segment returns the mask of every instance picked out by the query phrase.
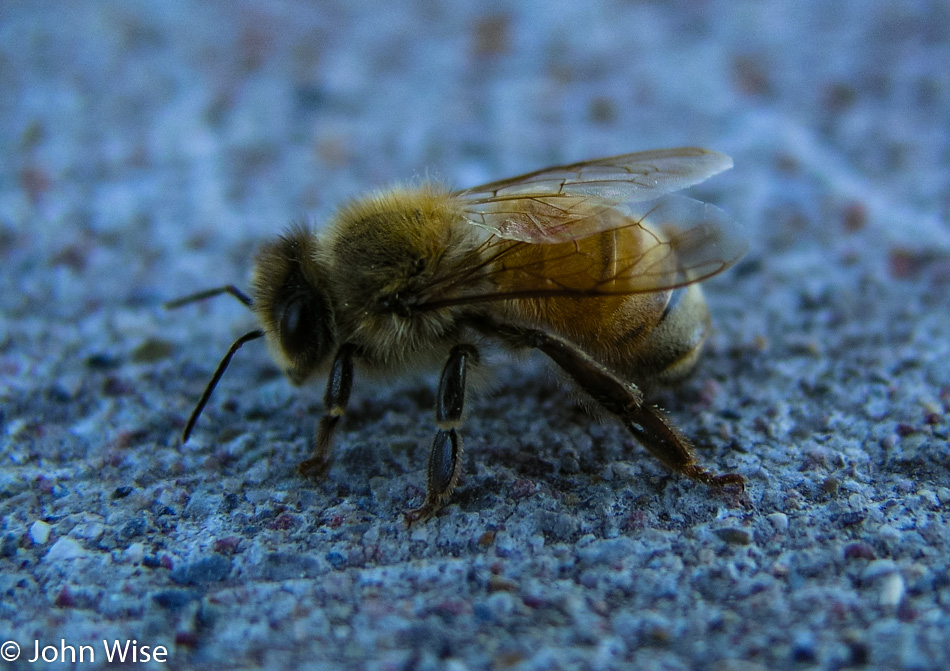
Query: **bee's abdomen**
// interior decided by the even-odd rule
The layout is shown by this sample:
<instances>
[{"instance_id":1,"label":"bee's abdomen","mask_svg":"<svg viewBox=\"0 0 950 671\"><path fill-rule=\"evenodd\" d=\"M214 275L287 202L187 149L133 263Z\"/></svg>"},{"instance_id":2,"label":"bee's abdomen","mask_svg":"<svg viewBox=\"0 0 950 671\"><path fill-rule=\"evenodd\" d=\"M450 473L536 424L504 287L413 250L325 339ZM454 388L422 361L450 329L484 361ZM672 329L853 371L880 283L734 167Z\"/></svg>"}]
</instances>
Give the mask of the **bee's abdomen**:
<instances>
[{"instance_id":1,"label":"bee's abdomen","mask_svg":"<svg viewBox=\"0 0 950 671\"><path fill-rule=\"evenodd\" d=\"M637 339L640 343L635 348L635 368L629 372L643 382L652 381L664 384L674 382L686 376L694 368L709 330L710 322L708 310L700 287L695 284L673 290L669 293L667 302L657 322Z\"/></svg>"}]
</instances>

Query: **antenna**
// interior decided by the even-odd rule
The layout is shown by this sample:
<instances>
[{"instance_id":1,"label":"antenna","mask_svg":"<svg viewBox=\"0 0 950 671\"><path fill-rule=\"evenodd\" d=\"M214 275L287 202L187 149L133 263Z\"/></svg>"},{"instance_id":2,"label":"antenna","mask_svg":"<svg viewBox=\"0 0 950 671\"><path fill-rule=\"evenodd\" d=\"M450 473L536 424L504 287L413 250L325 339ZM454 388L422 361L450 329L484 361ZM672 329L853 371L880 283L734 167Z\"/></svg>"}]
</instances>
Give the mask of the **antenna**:
<instances>
[{"instance_id":1,"label":"antenna","mask_svg":"<svg viewBox=\"0 0 950 671\"><path fill-rule=\"evenodd\" d=\"M233 342L225 355L221 360L187 422L182 435L182 443L187 442L194 427L203 410L234 355L245 343L265 336L264 330L257 329L243 335ZM174 309L195 302L224 294L230 294L248 307L252 307L253 301L248 295L233 285L227 285L198 292L164 303L165 309Z\"/></svg>"},{"instance_id":2,"label":"antenna","mask_svg":"<svg viewBox=\"0 0 950 671\"><path fill-rule=\"evenodd\" d=\"M219 381L223 375L235 353L247 342L260 338L265 335L264 331L258 329L245 334L232 343L227 353L222 359L188 420L182 435L182 443L187 442L195 424Z\"/></svg>"},{"instance_id":3,"label":"antenna","mask_svg":"<svg viewBox=\"0 0 950 671\"><path fill-rule=\"evenodd\" d=\"M232 295L240 301L246 306L251 307L253 302L249 296L233 285L227 285L220 287L206 290L192 294L167 302L163 304L166 309L174 309L190 303L195 302L220 295L226 293Z\"/></svg>"}]
</instances>

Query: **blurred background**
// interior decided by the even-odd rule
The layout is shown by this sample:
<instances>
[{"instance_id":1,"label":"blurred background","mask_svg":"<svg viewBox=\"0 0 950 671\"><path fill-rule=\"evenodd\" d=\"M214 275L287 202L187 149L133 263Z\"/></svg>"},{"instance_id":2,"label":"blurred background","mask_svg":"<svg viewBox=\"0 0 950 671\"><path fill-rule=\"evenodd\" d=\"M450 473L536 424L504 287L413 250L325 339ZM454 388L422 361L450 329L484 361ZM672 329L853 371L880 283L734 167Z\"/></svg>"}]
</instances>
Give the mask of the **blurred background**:
<instances>
[{"instance_id":1,"label":"blurred background","mask_svg":"<svg viewBox=\"0 0 950 671\"><path fill-rule=\"evenodd\" d=\"M2 197L0 215L7 238L20 232L49 234L53 250L70 248L93 263L111 247L108 237L137 237L141 259L128 258L127 273L152 273L139 265L182 244L200 253L161 266L171 290L201 282L222 257L220 247L204 260L201 241L211 238L236 248L272 234L293 218L323 219L342 199L390 182L435 177L462 187L558 162L657 147L700 144L734 155L738 169L712 187L756 236L795 238L797 225L869 221L886 240L916 246L903 231L907 225L946 246L947 184L947 79L939 65L948 54L949 9L945 2L854 2L833 3L738 2L452 3L239 2L229 3L9 3L2 8Z\"/></svg>"}]
</instances>

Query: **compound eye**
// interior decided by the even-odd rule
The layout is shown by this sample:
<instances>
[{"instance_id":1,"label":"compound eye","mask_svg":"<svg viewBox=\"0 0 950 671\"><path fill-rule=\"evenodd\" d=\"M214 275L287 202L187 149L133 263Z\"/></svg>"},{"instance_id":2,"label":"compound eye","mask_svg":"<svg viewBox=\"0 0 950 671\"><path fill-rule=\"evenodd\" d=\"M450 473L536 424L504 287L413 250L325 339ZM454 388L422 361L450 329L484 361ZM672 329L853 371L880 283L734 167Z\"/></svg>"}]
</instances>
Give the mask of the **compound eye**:
<instances>
[{"instance_id":1,"label":"compound eye","mask_svg":"<svg viewBox=\"0 0 950 671\"><path fill-rule=\"evenodd\" d=\"M280 315L278 333L281 346L287 354L297 354L311 348L320 349L322 333L318 327L318 318L316 307L312 301L303 296L295 296L287 301L282 307Z\"/></svg>"}]
</instances>

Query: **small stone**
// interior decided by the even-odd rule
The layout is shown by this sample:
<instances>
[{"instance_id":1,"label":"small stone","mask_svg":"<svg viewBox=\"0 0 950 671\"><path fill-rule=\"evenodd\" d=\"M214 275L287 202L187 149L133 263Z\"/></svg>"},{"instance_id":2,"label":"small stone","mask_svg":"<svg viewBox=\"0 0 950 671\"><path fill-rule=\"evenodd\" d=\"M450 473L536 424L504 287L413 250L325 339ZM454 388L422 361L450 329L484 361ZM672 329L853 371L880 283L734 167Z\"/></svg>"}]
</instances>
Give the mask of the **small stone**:
<instances>
[{"instance_id":1,"label":"small stone","mask_svg":"<svg viewBox=\"0 0 950 671\"><path fill-rule=\"evenodd\" d=\"M79 543L72 538L64 537L57 540L51 547L45 558L51 561L58 561L74 559L85 554L85 551Z\"/></svg>"},{"instance_id":2,"label":"small stone","mask_svg":"<svg viewBox=\"0 0 950 671\"><path fill-rule=\"evenodd\" d=\"M341 570L347 566L347 560L345 556L339 552L335 551L332 551L326 554L325 558L336 570Z\"/></svg>"},{"instance_id":3,"label":"small stone","mask_svg":"<svg viewBox=\"0 0 950 671\"><path fill-rule=\"evenodd\" d=\"M843 554L844 558L849 560L854 559L874 560L877 558L873 549L869 544L862 542L855 542L849 544L844 547Z\"/></svg>"},{"instance_id":4,"label":"small stone","mask_svg":"<svg viewBox=\"0 0 950 671\"><path fill-rule=\"evenodd\" d=\"M878 529L878 535L882 540L896 542L900 540L901 534L899 530L890 525L885 524L880 526Z\"/></svg>"},{"instance_id":5,"label":"small stone","mask_svg":"<svg viewBox=\"0 0 950 671\"><path fill-rule=\"evenodd\" d=\"M242 539L237 536L230 536L215 540L213 547L214 552L225 555L232 555L236 553L240 544Z\"/></svg>"},{"instance_id":6,"label":"small stone","mask_svg":"<svg viewBox=\"0 0 950 671\"><path fill-rule=\"evenodd\" d=\"M70 532L71 534L87 540L96 540L101 537L105 530L105 525L99 522L91 522L79 525Z\"/></svg>"},{"instance_id":7,"label":"small stone","mask_svg":"<svg viewBox=\"0 0 950 671\"><path fill-rule=\"evenodd\" d=\"M494 592L501 591L518 592L519 587L517 582L501 576L492 575L489 579L489 591Z\"/></svg>"},{"instance_id":8,"label":"small stone","mask_svg":"<svg viewBox=\"0 0 950 671\"><path fill-rule=\"evenodd\" d=\"M905 592L905 583L900 573L894 572L884 577L881 582L879 597L879 602L881 606L890 607L896 607L903 599Z\"/></svg>"},{"instance_id":9,"label":"small stone","mask_svg":"<svg viewBox=\"0 0 950 671\"><path fill-rule=\"evenodd\" d=\"M201 599L201 593L194 590L171 589L155 593L152 598L158 605L169 610L179 610L190 602Z\"/></svg>"},{"instance_id":10,"label":"small stone","mask_svg":"<svg viewBox=\"0 0 950 671\"><path fill-rule=\"evenodd\" d=\"M143 543L137 542L130 545L122 554L122 560L128 563L136 564L141 563L145 556L145 547Z\"/></svg>"},{"instance_id":11,"label":"small stone","mask_svg":"<svg viewBox=\"0 0 950 671\"><path fill-rule=\"evenodd\" d=\"M875 560L868 564L862 574L862 582L869 584L878 580L884 577L898 572L898 567L894 561L886 559Z\"/></svg>"},{"instance_id":12,"label":"small stone","mask_svg":"<svg viewBox=\"0 0 950 671\"><path fill-rule=\"evenodd\" d=\"M54 601L54 605L59 608L71 608L76 606L76 600L68 586L64 586L60 591Z\"/></svg>"},{"instance_id":13,"label":"small stone","mask_svg":"<svg viewBox=\"0 0 950 671\"><path fill-rule=\"evenodd\" d=\"M138 536L144 535L147 527L146 520L140 515L136 515L130 519L120 528L116 534L116 538L120 543L124 543Z\"/></svg>"},{"instance_id":14,"label":"small stone","mask_svg":"<svg viewBox=\"0 0 950 671\"><path fill-rule=\"evenodd\" d=\"M29 531L29 535L31 539L35 544L42 545L48 542L51 531L51 526L44 521L38 520L32 524Z\"/></svg>"},{"instance_id":15,"label":"small stone","mask_svg":"<svg viewBox=\"0 0 950 671\"><path fill-rule=\"evenodd\" d=\"M719 538L729 543L739 545L748 545L752 543L752 537L751 533L744 529L728 527L728 528L715 529L714 532Z\"/></svg>"},{"instance_id":16,"label":"small stone","mask_svg":"<svg viewBox=\"0 0 950 671\"><path fill-rule=\"evenodd\" d=\"M832 520L837 522L842 526L855 526L864 522L867 516L866 511L851 511L840 514Z\"/></svg>"},{"instance_id":17,"label":"small stone","mask_svg":"<svg viewBox=\"0 0 950 671\"><path fill-rule=\"evenodd\" d=\"M785 514L778 511L767 516L768 521L771 523L776 532L783 532L787 531L789 525L788 516Z\"/></svg>"},{"instance_id":18,"label":"small stone","mask_svg":"<svg viewBox=\"0 0 950 671\"><path fill-rule=\"evenodd\" d=\"M935 492L925 489L921 489L916 492L916 496L918 497L928 505L934 508L939 507L939 501L937 496Z\"/></svg>"},{"instance_id":19,"label":"small stone","mask_svg":"<svg viewBox=\"0 0 950 671\"><path fill-rule=\"evenodd\" d=\"M175 583L186 585L198 585L221 581L228 577L232 567L232 561L221 555L215 554L190 564L181 566L171 572L170 577Z\"/></svg>"},{"instance_id":20,"label":"small stone","mask_svg":"<svg viewBox=\"0 0 950 671\"><path fill-rule=\"evenodd\" d=\"M149 338L144 341L137 347L133 351L131 357L134 362L139 363L156 363L169 357L175 350L173 343L159 338Z\"/></svg>"},{"instance_id":21,"label":"small stone","mask_svg":"<svg viewBox=\"0 0 950 671\"><path fill-rule=\"evenodd\" d=\"M830 476L824 480L822 484L822 489L827 493L832 496L836 495L840 486L840 481L833 476Z\"/></svg>"}]
</instances>

